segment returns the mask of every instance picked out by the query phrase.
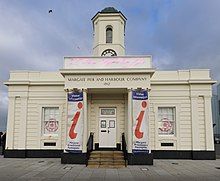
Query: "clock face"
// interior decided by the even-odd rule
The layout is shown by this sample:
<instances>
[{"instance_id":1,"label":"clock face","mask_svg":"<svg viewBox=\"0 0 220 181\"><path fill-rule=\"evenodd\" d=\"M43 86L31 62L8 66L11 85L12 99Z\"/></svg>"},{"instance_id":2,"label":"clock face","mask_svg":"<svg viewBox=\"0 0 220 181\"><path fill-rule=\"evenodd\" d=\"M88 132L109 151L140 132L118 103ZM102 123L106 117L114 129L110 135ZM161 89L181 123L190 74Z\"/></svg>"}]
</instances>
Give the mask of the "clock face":
<instances>
[{"instance_id":1,"label":"clock face","mask_svg":"<svg viewBox=\"0 0 220 181\"><path fill-rule=\"evenodd\" d=\"M110 49L107 49L103 51L101 56L117 56L116 52L114 50Z\"/></svg>"}]
</instances>

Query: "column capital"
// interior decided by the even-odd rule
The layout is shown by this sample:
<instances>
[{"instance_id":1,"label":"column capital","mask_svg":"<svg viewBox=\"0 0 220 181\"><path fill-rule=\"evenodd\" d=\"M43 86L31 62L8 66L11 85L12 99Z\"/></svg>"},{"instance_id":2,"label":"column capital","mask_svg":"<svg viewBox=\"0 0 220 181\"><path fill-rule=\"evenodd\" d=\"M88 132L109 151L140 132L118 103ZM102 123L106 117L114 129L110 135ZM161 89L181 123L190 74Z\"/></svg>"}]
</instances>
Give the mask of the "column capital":
<instances>
[{"instance_id":1,"label":"column capital","mask_svg":"<svg viewBox=\"0 0 220 181\"><path fill-rule=\"evenodd\" d=\"M133 89L134 88L127 88L127 92L131 92Z\"/></svg>"},{"instance_id":2,"label":"column capital","mask_svg":"<svg viewBox=\"0 0 220 181\"><path fill-rule=\"evenodd\" d=\"M191 94L190 99L198 99L198 96L196 95L192 95Z\"/></svg>"},{"instance_id":3,"label":"column capital","mask_svg":"<svg viewBox=\"0 0 220 181\"><path fill-rule=\"evenodd\" d=\"M82 91L83 92L84 92L88 93L88 89L87 88L83 88Z\"/></svg>"},{"instance_id":4,"label":"column capital","mask_svg":"<svg viewBox=\"0 0 220 181\"><path fill-rule=\"evenodd\" d=\"M204 95L204 99L211 99L213 97L210 95Z\"/></svg>"},{"instance_id":5,"label":"column capital","mask_svg":"<svg viewBox=\"0 0 220 181\"><path fill-rule=\"evenodd\" d=\"M137 90L139 88L127 88L127 90L128 92L133 90ZM141 87L141 89L149 91L152 89L146 88Z\"/></svg>"}]
</instances>

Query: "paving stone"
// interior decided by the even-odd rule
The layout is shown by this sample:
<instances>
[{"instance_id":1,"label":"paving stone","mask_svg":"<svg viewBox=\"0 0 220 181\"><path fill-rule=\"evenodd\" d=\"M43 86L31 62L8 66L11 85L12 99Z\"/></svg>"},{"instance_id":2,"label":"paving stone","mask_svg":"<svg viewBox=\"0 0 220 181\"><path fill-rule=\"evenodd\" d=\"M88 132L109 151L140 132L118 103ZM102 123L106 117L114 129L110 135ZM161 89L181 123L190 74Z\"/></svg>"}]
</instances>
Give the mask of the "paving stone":
<instances>
[{"instance_id":1,"label":"paving stone","mask_svg":"<svg viewBox=\"0 0 220 181\"><path fill-rule=\"evenodd\" d=\"M154 160L154 165L152 166L138 165L134 166L130 166L118 169L112 168L89 168L84 165L61 164L59 158L51 158L39 159L29 158L25 159L9 158L4 158L0 157L0 181L9 180L20 180L24 181L28 180L45 181L60 180L64 181L75 180L87 180L91 181L96 180L115 180L113 181L122 180L148 180L176 180L180 181L191 180L196 180L200 181L207 180L219 180L220 176L220 169L216 169L220 166L220 160L167 160Z\"/></svg>"}]
</instances>

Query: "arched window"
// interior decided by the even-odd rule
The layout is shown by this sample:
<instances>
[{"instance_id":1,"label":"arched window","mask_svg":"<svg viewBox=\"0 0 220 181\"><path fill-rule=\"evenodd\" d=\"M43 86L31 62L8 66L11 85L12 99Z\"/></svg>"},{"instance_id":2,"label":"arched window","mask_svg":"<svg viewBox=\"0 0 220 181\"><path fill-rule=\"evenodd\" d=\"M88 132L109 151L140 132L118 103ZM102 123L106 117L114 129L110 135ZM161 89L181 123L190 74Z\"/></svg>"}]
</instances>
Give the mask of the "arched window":
<instances>
[{"instance_id":1,"label":"arched window","mask_svg":"<svg viewBox=\"0 0 220 181\"><path fill-rule=\"evenodd\" d=\"M112 34L112 28L111 27L107 27L106 30L106 43L112 43L112 36L113 32Z\"/></svg>"}]
</instances>

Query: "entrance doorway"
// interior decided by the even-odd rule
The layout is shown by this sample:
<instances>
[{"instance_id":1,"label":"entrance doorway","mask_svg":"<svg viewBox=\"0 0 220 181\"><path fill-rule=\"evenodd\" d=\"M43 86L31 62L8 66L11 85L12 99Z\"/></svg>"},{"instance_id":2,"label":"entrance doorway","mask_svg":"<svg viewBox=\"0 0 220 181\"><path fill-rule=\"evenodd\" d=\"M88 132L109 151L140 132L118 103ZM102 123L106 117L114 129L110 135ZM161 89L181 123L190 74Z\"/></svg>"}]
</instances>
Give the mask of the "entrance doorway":
<instances>
[{"instance_id":1,"label":"entrance doorway","mask_svg":"<svg viewBox=\"0 0 220 181\"><path fill-rule=\"evenodd\" d=\"M116 148L116 108L110 107L107 107L103 108L99 108L99 116L100 114L99 121L99 147L102 148Z\"/></svg>"}]
</instances>

